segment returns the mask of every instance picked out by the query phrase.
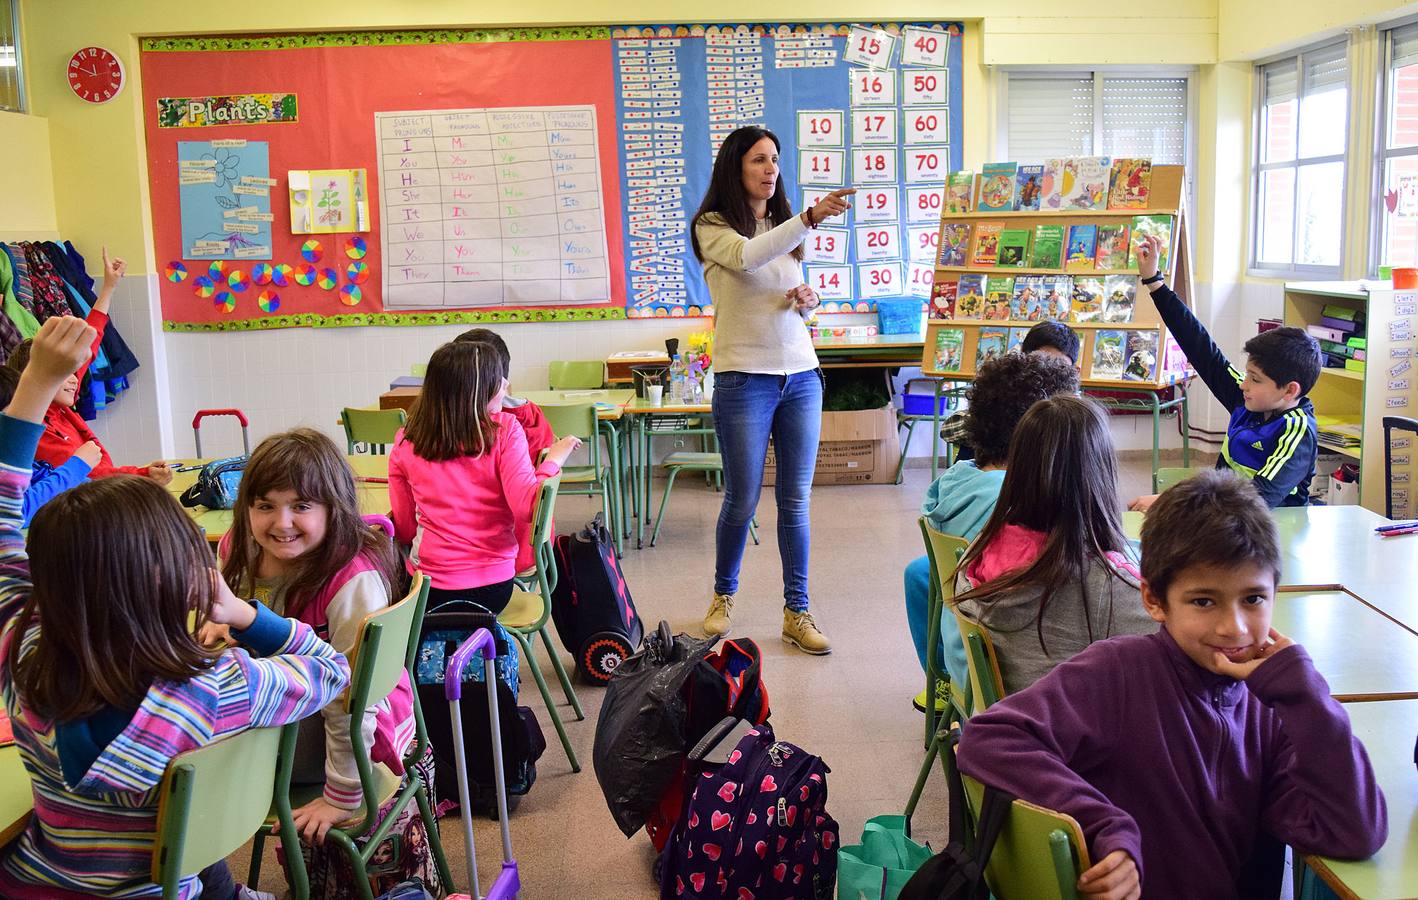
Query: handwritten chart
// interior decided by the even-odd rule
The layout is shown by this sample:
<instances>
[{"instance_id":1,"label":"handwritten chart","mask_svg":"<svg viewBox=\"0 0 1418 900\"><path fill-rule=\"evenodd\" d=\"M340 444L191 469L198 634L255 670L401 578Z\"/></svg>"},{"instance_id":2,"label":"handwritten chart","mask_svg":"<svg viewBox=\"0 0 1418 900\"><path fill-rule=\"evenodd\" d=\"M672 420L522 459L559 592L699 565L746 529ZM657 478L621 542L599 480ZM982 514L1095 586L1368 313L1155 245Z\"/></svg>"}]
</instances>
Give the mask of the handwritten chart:
<instances>
[{"instance_id":1,"label":"handwritten chart","mask_svg":"<svg viewBox=\"0 0 1418 900\"><path fill-rule=\"evenodd\" d=\"M384 305L388 309L466 308L505 305L573 305L608 301L611 295L594 105L431 110L375 113L381 193Z\"/></svg>"}]
</instances>

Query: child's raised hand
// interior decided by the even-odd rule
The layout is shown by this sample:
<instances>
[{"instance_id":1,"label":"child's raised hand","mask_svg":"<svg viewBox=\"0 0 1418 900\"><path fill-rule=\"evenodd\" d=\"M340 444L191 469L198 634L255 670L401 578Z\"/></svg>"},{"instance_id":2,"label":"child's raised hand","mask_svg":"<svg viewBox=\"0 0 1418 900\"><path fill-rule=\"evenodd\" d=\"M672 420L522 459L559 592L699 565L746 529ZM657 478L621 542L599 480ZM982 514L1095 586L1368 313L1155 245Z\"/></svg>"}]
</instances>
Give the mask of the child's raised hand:
<instances>
[{"instance_id":1,"label":"child's raised hand","mask_svg":"<svg viewBox=\"0 0 1418 900\"><path fill-rule=\"evenodd\" d=\"M545 459L562 466L574 451L581 446L581 440L573 436L567 436L557 441L546 449Z\"/></svg>"},{"instance_id":2,"label":"child's raised hand","mask_svg":"<svg viewBox=\"0 0 1418 900\"><path fill-rule=\"evenodd\" d=\"M70 316L50 317L41 327L34 339L29 362L25 370L25 376L32 372L46 383L53 383L55 388L89 360L96 331L83 320Z\"/></svg>"},{"instance_id":3,"label":"child's raised hand","mask_svg":"<svg viewBox=\"0 0 1418 900\"><path fill-rule=\"evenodd\" d=\"M1092 900L1133 900L1140 897L1140 876L1135 863L1131 856L1124 850L1114 850L1083 873L1078 880L1077 888L1081 895Z\"/></svg>"},{"instance_id":4,"label":"child's raised hand","mask_svg":"<svg viewBox=\"0 0 1418 900\"><path fill-rule=\"evenodd\" d=\"M211 569L210 573L214 583L214 596L208 615L208 622L219 625L228 625L238 629L249 628L256 616L256 608L246 601L236 597L217 569Z\"/></svg>"},{"instance_id":5,"label":"child's raised hand","mask_svg":"<svg viewBox=\"0 0 1418 900\"><path fill-rule=\"evenodd\" d=\"M1296 645L1293 640L1283 635L1272 627L1269 631L1267 640L1263 642L1258 652L1250 660L1240 663L1233 663L1220 651L1212 653L1217 672L1239 680L1245 680L1252 674L1266 661L1272 658L1285 648Z\"/></svg>"},{"instance_id":6,"label":"child's raised hand","mask_svg":"<svg viewBox=\"0 0 1418 900\"><path fill-rule=\"evenodd\" d=\"M1155 235L1145 235L1138 238L1136 244L1136 256L1138 264L1139 277L1145 279L1157 274L1161 243Z\"/></svg>"},{"instance_id":7,"label":"child's raised hand","mask_svg":"<svg viewBox=\"0 0 1418 900\"><path fill-rule=\"evenodd\" d=\"M106 247L102 247L103 276L103 287L109 290L113 289L126 272L127 265L125 260L119 257L110 258L107 253Z\"/></svg>"}]
</instances>

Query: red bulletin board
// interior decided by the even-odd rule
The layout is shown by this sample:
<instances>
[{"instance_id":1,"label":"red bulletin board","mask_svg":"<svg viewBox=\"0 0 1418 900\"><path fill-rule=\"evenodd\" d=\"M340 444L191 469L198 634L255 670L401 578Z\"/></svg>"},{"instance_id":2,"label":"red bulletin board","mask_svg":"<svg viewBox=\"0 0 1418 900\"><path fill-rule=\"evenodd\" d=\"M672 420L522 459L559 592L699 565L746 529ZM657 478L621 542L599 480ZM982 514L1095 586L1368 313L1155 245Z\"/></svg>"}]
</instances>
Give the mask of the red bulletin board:
<instances>
[{"instance_id":1,"label":"red bulletin board","mask_svg":"<svg viewBox=\"0 0 1418 900\"><path fill-rule=\"evenodd\" d=\"M160 272L179 260L189 272L183 281L161 280L163 326L169 330L233 330L301 326L436 324L463 321L575 320L624 317L625 275L618 265L610 265L611 302L591 306L495 307L468 311L386 312L381 302L380 214L375 112L410 110L589 105L595 108L606 248L611 261L624 257L612 43L602 29L530 29L502 32L311 35L271 38L145 39L140 57L154 241ZM251 272L257 263L303 265L301 246L312 237L323 245L324 259L315 265L340 272L336 290L291 282L279 290L280 308L271 314L258 307L259 285L234 294L235 309L223 309L194 291L194 276L205 273L210 261L185 257L180 217L178 143L232 138L269 143L272 259L226 261L227 270ZM352 234L291 234L287 171L362 167L368 174L370 231L365 233L368 273L357 305L345 305L339 288L348 284L344 243ZM158 98L207 97L293 93L299 101L296 122L159 128Z\"/></svg>"}]
</instances>

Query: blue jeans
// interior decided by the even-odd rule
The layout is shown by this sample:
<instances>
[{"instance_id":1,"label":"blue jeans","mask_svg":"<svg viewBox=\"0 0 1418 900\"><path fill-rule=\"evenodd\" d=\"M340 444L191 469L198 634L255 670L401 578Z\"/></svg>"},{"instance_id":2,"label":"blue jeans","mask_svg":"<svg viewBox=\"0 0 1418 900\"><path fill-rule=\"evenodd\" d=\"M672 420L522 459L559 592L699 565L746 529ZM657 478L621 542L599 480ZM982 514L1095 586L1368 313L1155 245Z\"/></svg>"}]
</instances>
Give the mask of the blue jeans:
<instances>
[{"instance_id":1,"label":"blue jeans","mask_svg":"<svg viewBox=\"0 0 1418 900\"><path fill-rule=\"evenodd\" d=\"M775 496L778 510L777 538L783 573L785 606L795 611L808 610L808 566L810 547L809 503L820 433L823 384L818 370L788 376L731 372L716 373L712 403L715 429L724 463L724 498L716 530L715 593L736 594L749 525L754 516L761 490L768 443L772 436L776 460Z\"/></svg>"}]
</instances>

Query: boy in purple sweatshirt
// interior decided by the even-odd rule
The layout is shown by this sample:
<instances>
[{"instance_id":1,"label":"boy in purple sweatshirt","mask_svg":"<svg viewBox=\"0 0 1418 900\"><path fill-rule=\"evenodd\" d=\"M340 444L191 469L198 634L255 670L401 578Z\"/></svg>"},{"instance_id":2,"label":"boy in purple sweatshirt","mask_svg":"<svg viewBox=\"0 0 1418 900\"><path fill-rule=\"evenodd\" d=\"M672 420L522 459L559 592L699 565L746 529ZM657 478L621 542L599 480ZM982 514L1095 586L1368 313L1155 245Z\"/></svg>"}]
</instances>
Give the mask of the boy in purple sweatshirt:
<instances>
[{"instance_id":1,"label":"boy in purple sweatshirt","mask_svg":"<svg viewBox=\"0 0 1418 900\"><path fill-rule=\"evenodd\" d=\"M1352 735L1348 719L1304 649L1270 627L1281 559L1275 525L1254 488L1223 469L1195 475L1164 493L1150 510L1142 530L1142 595L1145 607L1164 627L1153 635L1119 637L1095 643L1030 687L968 720L957 756L962 772L1025 800L1072 815L1082 826L1094 864L1079 879L1080 894L1092 898L1224 898L1279 897L1285 846L1342 858L1364 858L1376 852L1387 836L1385 803L1364 748Z\"/></svg>"}]
</instances>

